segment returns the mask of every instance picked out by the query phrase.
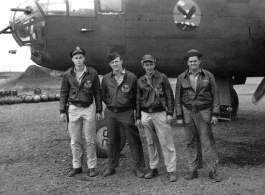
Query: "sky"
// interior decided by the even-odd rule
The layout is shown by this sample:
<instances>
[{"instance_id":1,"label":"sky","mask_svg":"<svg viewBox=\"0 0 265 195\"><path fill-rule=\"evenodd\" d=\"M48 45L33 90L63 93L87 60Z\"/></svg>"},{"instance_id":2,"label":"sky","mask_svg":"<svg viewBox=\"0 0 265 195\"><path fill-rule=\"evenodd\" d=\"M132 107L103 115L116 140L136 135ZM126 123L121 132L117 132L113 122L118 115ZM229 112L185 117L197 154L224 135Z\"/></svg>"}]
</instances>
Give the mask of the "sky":
<instances>
[{"instance_id":1,"label":"sky","mask_svg":"<svg viewBox=\"0 0 265 195\"><path fill-rule=\"evenodd\" d=\"M19 46L13 38L14 37L10 34L1 34L0 37L0 72L7 71L25 71L27 67L33 64L35 64L34 62L30 60L30 52L29 48L25 47L19 47ZM12 11L11 13L10 9L12 8L16 8L23 0L5 0L3 4L1 1L0 12L0 30L1 30L8 26ZM17 50L17 54L10 54L8 51L11 50Z\"/></svg>"}]
</instances>

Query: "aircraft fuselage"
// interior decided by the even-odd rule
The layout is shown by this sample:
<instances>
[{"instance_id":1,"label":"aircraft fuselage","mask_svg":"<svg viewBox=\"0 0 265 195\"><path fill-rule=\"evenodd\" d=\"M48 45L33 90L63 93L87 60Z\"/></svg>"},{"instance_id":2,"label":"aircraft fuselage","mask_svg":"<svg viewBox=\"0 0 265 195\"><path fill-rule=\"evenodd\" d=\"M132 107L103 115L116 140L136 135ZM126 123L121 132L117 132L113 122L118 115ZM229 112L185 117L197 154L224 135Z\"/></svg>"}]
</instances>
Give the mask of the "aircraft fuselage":
<instances>
[{"instance_id":1,"label":"aircraft fuselage","mask_svg":"<svg viewBox=\"0 0 265 195\"><path fill-rule=\"evenodd\" d=\"M41 66L57 70L66 70L73 65L69 55L71 50L78 46L86 49L86 64L95 68L101 74L105 74L110 71L107 59L108 54L117 51L124 58L124 67L140 76L143 72L140 61L144 54L151 54L157 58L156 68L170 77L175 77L188 68L187 63L183 59L184 54L191 49L196 49L203 53L202 66L219 77L225 77L264 76L265 66L264 56L265 52L265 21L263 14L265 3L259 0L210 0L198 1L184 0L180 1L174 0L127 0L122 3L124 7L122 13L100 13L100 7L95 6L95 13L93 17L79 17L67 15L63 16L57 15L47 15L42 11L41 19L45 24L39 32L39 38L27 42L31 47L32 53L39 52L41 57L32 55L32 60ZM190 11L194 8L194 18L183 13L180 9ZM17 40L18 28L13 22L14 36ZM194 24L186 26L185 22Z\"/></svg>"}]
</instances>

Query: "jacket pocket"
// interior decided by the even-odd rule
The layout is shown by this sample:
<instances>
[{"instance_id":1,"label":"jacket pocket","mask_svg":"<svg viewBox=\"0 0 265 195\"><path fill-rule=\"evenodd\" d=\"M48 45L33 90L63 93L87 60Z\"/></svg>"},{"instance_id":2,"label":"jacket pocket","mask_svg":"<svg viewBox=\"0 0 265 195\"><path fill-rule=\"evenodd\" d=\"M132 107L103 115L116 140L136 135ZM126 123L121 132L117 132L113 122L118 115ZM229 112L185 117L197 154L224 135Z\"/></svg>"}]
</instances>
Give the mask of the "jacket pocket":
<instances>
[{"instance_id":1,"label":"jacket pocket","mask_svg":"<svg viewBox=\"0 0 265 195\"><path fill-rule=\"evenodd\" d=\"M80 89L78 95L78 100L82 101L83 102L92 102L93 100L93 91L90 89L86 89L82 88L84 89Z\"/></svg>"},{"instance_id":2,"label":"jacket pocket","mask_svg":"<svg viewBox=\"0 0 265 195\"><path fill-rule=\"evenodd\" d=\"M183 102L187 102L189 99L189 95L187 91L183 93L182 96L182 100Z\"/></svg>"},{"instance_id":3,"label":"jacket pocket","mask_svg":"<svg viewBox=\"0 0 265 195\"><path fill-rule=\"evenodd\" d=\"M144 101L146 98L146 96L144 96L139 99L142 101Z\"/></svg>"},{"instance_id":4,"label":"jacket pocket","mask_svg":"<svg viewBox=\"0 0 265 195\"><path fill-rule=\"evenodd\" d=\"M212 101L212 95L209 91L205 91L203 94L204 97L206 101Z\"/></svg>"},{"instance_id":5,"label":"jacket pocket","mask_svg":"<svg viewBox=\"0 0 265 195\"><path fill-rule=\"evenodd\" d=\"M69 96L71 100L75 100L77 97L77 89L73 88L71 88L70 91L70 95Z\"/></svg>"},{"instance_id":6,"label":"jacket pocket","mask_svg":"<svg viewBox=\"0 0 265 195\"><path fill-rule=\"evenodd\" d=\"M133 97L132 92L124 92L122 91L123 96L126 98L132 99L131 98Z\"/></svg>"}]
</instances>

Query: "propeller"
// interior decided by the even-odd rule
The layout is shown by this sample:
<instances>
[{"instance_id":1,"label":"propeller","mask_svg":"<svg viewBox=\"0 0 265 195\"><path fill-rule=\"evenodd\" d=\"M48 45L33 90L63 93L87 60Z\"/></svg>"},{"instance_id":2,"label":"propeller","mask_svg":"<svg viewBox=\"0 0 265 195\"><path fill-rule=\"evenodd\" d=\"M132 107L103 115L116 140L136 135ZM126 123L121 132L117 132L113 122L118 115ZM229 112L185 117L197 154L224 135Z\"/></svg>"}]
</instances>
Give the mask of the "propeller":
<instances>
[{"instance_id":1,"label":"propeller","mask_svg":"<svg viewBox=\"0 0 265 195\"><path fill-rule=\"evenodd\" d=\"M263 79L257 88L252 97L252 103L256 105L259 103L264 96L265 94L265 78L263 78Z\"/></svg>"}]
</instances>

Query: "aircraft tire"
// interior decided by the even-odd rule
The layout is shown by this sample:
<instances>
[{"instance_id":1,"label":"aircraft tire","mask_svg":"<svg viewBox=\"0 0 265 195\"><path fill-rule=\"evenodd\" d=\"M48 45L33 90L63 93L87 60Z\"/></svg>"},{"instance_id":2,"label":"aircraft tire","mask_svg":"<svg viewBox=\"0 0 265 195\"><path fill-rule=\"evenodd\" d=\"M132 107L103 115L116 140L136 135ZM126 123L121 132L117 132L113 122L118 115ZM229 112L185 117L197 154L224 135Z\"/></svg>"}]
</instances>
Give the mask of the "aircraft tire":
<instances>
[{"instance_id":1,"label":"aircraft tire","mask_svg":"<svg viewBox=\"0 0 265 195\"><path fill-rule=\"evenodd\" d=\"M96 148L96 153L98 158L107 158L107 138L108 140L107 133L107 129L104 118L103 120L99 121L96 126L96 138L95 142ZM119 127L121 140L121 146L120 150L121 152L124 147L126 142L126 136L124 131L120 128Z\"/></svg>"},{"instance_id":2,"label":"aircraft tire","mask_svg":"<svg viewBox=\"0 0 265 195\"><path fill-rule=\"evenodd\" d=\"M236 117L237 115L238 110L239 106L239 98L237 93L234 88L232 92L233 92L233 108L234 106L233 113L233 117Z\"/></svg>"}]
</instances>

